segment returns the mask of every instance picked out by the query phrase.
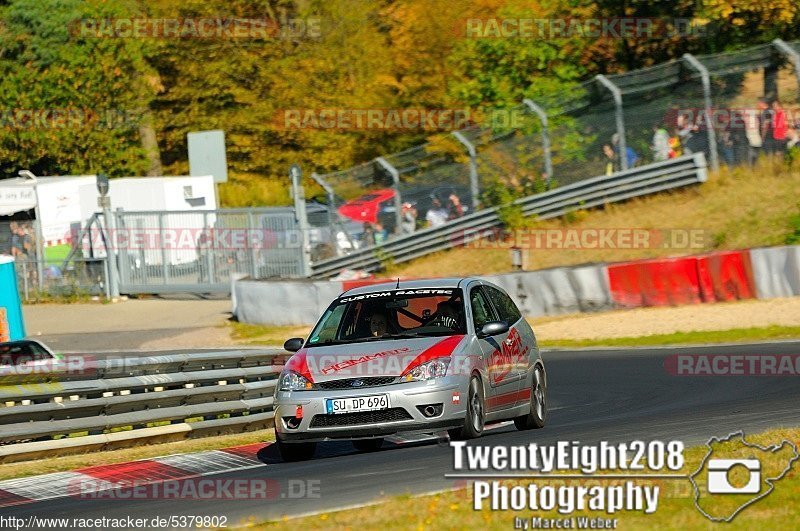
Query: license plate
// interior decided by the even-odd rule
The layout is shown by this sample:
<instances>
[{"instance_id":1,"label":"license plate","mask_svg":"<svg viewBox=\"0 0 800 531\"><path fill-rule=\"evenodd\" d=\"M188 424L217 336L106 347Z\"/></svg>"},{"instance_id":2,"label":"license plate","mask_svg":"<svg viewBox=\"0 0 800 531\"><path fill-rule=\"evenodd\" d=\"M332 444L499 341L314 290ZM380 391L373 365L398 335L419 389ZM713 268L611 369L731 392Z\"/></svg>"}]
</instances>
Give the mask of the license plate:
<instances>
[{"instance_id":1,"label":"license plate","mask_svg":"<svg viewBox=\"0 0 800 531\"><path fill-rule=\"evenodd\" d=\"M336 399L326 399L326 410L327 414L334 414L358 412L381 410L389 408L389 400L388 395L371 395L373 396L351 397Z\"/></svg>"}]
</instances>

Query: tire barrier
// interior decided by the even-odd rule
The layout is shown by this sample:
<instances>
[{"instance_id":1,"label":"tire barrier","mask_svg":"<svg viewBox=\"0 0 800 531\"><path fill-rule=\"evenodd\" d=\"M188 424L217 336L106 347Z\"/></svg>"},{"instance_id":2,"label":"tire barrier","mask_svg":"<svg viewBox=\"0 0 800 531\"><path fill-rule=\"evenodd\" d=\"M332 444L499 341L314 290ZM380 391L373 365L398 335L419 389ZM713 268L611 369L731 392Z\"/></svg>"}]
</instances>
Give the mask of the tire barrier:
<instances>
[{"instance_id":1,"label":"tire barrier","mask_svg":"<svg viewBox=\"0 0 800 531\"><path fill-rule=\"evenodd\" d=\"M785 246L780 247L751 249L750 253L757 296L761 299L770 298L796 296L800 295L800 246Z\"/></svg>"}]
</instances>

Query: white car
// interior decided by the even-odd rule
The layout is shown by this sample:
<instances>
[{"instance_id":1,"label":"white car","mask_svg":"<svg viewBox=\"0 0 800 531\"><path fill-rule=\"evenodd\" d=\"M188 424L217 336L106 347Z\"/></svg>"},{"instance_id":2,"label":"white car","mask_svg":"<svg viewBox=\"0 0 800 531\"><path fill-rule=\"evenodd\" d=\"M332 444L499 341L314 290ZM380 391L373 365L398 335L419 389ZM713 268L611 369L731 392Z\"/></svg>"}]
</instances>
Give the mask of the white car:
<instances>
[{"instance_id":1,"label":"white car","mask_svg":"<svg viewBox=\"0 0 800 531\"><path fill-rule=\"evenodd\" d=\"M366 451L379 448L385 436L399 433L448 431L452 437L478 438L487 423L513 419L518 429L543 428L547 416L546 372L534 333L508 294L498 286L474 277L430 280L400 281L357 288L343 293L327 308L307 339L295 338L286 341L284 349L296 353L286 362L275 391L275 426L277 445L285 461L311 458L319 441L350 439L358 450Z\"/></svg>"}]
</instances>

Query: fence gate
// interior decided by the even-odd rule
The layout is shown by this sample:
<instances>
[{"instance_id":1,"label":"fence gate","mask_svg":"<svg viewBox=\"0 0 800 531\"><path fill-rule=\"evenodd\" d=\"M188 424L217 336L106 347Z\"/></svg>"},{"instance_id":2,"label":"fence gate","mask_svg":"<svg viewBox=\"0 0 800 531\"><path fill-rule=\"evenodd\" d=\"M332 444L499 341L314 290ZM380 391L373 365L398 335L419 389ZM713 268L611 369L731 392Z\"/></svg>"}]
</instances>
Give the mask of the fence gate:
<instances>
[{"instance_id":1,"label":"fence gate","mask_svg":"<svg viewBox=\"0 0 800 531\"><path fill-rule=\"evenodd\" d=\"M301 233L292 208L260 208L256 209L226 209L191 212L179 211L149 212L133 212L118 210L115 214L115 229L108 239L117 251L120 277L120 292L125 294L178 292L201 293L229 292L231 275L238 274L258 278L280 277L284 278L303 277L303 255Z\"/></svg>"}]
</instances>

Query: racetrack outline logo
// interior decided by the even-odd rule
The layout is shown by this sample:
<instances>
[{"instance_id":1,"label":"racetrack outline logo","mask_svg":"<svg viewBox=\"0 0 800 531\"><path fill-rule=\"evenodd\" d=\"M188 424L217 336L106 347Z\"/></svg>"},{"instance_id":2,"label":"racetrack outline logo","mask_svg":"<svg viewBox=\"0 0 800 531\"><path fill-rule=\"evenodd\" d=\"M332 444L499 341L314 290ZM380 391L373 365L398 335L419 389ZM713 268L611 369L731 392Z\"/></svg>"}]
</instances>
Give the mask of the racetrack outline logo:
<instances>
[{"instance_id":1,"label":"racetrack outline logo","mask_svg":"<svg viewBox=\"0 0 800 531\"><path fill-rule=\"evenodd\" d=\"M796 446L790 441L784 439L778 444L765 447L745 441L744 432L740 430L730 434L724 438L711 437L707 442L708 452L701 462L697 470L688 477L694 487L694 495L693 500L696 507L705 517L714 522L731 522L735 516L745 508L770 494L775 488L775 482L783 478L791 469L795 461L800 459ZM713 516L703 509L700 504L701 488L695 480L705 469L708 473L708 483L706 493L710 495L716 494L723 496L749 494L758 494L758 490L753 492L751 488L753 474L758 474L759 483L763 475L763 482L769 487L762 493L749 499L737 508L727 517ZM787 446L791 449L793 456L789 459L781 472L776 476L762 471L763 465L761 458L749 459L724 459L712 458L716 448L730 442L741 443L742 448L749 448L757 452L761 452L768 456L777 454ZM733 488L725 477L719 477L723 468L729 469L733 466L739 464L745 465L751 473L751 479L745 487ZM719 483L728 482L728 488L718 489ZM758 466L753 466L753 460L758 461ZM717 466L711 466L715 461ZM715 489L711 488L713 482Z\"/></svg>"}]
</instances>

